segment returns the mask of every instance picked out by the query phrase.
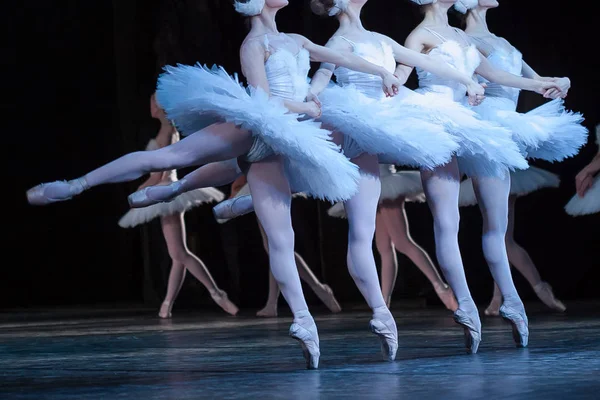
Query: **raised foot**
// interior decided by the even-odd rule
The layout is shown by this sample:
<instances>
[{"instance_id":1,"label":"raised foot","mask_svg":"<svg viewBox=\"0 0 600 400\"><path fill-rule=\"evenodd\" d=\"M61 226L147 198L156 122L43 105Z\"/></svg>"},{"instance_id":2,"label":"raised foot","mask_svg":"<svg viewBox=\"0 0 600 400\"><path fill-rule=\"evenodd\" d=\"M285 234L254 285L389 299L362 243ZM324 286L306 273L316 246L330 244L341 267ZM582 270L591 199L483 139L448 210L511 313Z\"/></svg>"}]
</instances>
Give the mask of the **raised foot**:
<instances>
[{"instance_id":1,"label":"raised foot","mask_svg":"<svg viewBox=\"0 0 600 400\"><path fill-rule=\"evenodd\" d=\"M468 354L476 354L481 340L481 325L477 311L470 314L465 311L458 309L454 314L454 319L457 324L463 326L464 332L465 346Z\"/></svg>"},{"instance_id":2,"label":"raised foot","mask_svg":"<svg viewBox=\"0 0 600 400\"><path fill-rule=\"evenodd\" d=\"M273 318L278 316L277 306L266 305L263 309L260 310L255 314L259 317L269 318Z\"/></svg>"},{"instance_id":3,"label":"raised foot","mask_svg":"<svg viewBox=\"0 0 600 400\"><path fill-rule=\"evenodd\" d=\"M306 361L306 365L307 369L318 369L320 354L318 335L315 323L310 327L312 331L314 326L314 333L307 329L296 323L293 323L290 328L289 335L300 343L303 351L303 355Z\"/></svg>"},{"instance_id":4,"label":"raised foot","mask_svg":"<svg viewBox=\"0 0 600 400\"><path fill-rule=\"evenodd\" d=\"M397 329L393 317L385 323L377 319L372 319L370 322L370 326L371 332L375 334L379 337L381 344L381 351L383 359L391 362L395 360L398 347L398 338Z\"/></svg>"},{"instance_id":5,"label":"raised foot","mask_svg":"<svg viewBox=\"0 0 600 400\"><path fill-rule=\"evenodd\" d=\"M221 290L210 293L212 298L215 302L218 305L226 312L234 316L239 312L239 308L232 302L228 298L227 293Z\"/></svg>"}]
</instances>

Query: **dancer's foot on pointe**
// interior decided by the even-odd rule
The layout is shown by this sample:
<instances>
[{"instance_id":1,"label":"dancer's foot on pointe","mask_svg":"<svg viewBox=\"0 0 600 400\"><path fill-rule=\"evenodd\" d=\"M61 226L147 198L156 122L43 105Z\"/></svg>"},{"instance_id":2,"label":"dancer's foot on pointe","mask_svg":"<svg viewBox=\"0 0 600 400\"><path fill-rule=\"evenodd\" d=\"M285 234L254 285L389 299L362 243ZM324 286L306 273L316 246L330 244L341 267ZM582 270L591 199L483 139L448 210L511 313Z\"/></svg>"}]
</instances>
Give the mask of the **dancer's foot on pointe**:
<instances>
[{"instance_id":1,"label":"dancer's foot on pointe","mask_svg":"<svg viewBox=\"0 0 600 400\"><path fill-rule=\"evenodd\" d=\"M267 304L263 309L259 310L256 314L258 317L273 318L278 316L277 305L278 304Z\"/></svg>"},{"instance_id":2,"label":"dancer's foot on pointe","mask_svg":"<svg viewBox=\"0 0 600 400\"><path fill-rule=\"evenodd\" d=\"M149 186L141 190L136 191L128 196L128 201L131 208L141 208L156 204L170 201L176 197L179 193L183 180L164 185Z\"/></svg>"},{"instance_id":3,"label":"dancer's foot on pointe","mask_svg":"<svg viewBox=\"0 0 600 400\"><path fill-rule=\"evenodd\" d=\"M69 181L57 181L49 183L44 183L36 186L30 189L26 192L27 199L30 204L38 206L46 205L57 202L70 200L71 198L89 188L84 178L80 178Z\"/></svg>"},{"instance_id":4,"label":"dancer's foot on pointe","mask_svg":"<svg viewBox=\"0 0 600 400\"><path fill-rule=\"evenodd\" d=\"M213 214L218 223L224 223L232 219L249 213L254 211L254 207L252 197L250 194L241 196L226 200L213 207Z\"/></svg>"},{"instance_id":5,"label":"dancer's foot on pointe","mask_svg":"<svg viewBox=\"0 0 600 400\"><path fill-rule=\"evenodd\" d=\"M477 308L472 299L467 299L464 301L459 301L459 308L454 313L454 318L455 322L463 327L464 331L465 346L468 354L473 354L477 353L479 345L481 341L481 324Z\"/></svg>"},{"instance_id":6,"label":"dancer's foot on pointe","mask_svg":"<svg viewBox=\"0 0 600 400\"><path fill-rule=\"evenodd\" d=\"M448 285L445 284L434 287L436 293L440 299L447 309L454 312L458 309L458 303L451 288Z\"/></svg>"},{"instance_id":7,"label":"dancer's foot on pointe","mask_svg":"<svg viewBox=\"0 0 600 400\"><path fill-rule=\"evenodd\" d=\"M373 309L373 318L370 322L370 330L379 337L381 344L381 351L383 359L390 362L395 360L398 347L398 336L396 323L389 309L385 306L381 306Z\"/></svg>"},{"instance_id":8,"label":"dancer's foot on pointe","mask_svg":"<svg viewBox=\"0 0 600 400\"><path fill-rule=\"evenodd\" d=\"M546 305L550 308L556 311L563 312L566 310L566 306L559 300L554 296L551 286L546 282L540 282L539 284L535 285L533 289L540 300Z\"/></svg>"},{"instance_id":9,"label":"dancer's foot on pointe","mask_svg":"<svg viewBox=\"0 0 600 400\"><path fill-rule=\"evenodd\" d=\"M323 285L319 289L315 290L315 293L319 299L323 302L332 313L339 313L342 309L335 297L331 288L327 285Z\"/></svg>"},{"instance_id":10,"label":"dancer's foot on pointe","mask_svg":"<svg viewBox=\"0 0 600 400\"><path fill-rule=\"evenodd\" d=\"M172 312L171 314L173 304L172 302L165 300L162 304L159 311L158 316L163 319L167 319L172 317Z\"/></svg>"},{"instance_id":11,"label":"dancer's foot on pointe","mask_svg":"<svg viewBox=\"0 0 600 400\"><path fill-rule=\"evenodd\" d=\"M512 328L513 338L517 347L523 348L527 347L529 334L528 325L528 319L526 315L524 305L518 297L516 298L505 298L503 303L499 311L502 317L511 324Z\"/></svg>"},{"instance_id":12,"label":"dancer's foot on pointe","mask_svg":"<svg viewBox=\"0 0 600 400\"><path fill-rule=\"evenodd\" d=\"M304 357L306 361L307 369L318 369L320 354L318 330L314 321L308 310L305 310L294 313L294 321L289 330L289 335L300 343L302 348Z\"/></svg>"},{"instance_id":13,"label":"dancer's foot on pointe","mask_svg":"<svg viewBox=\"0 0 600 400\"><path fill-rule=\"evenodd\" d=\"M225 291L219 290L211 290L209 292L213 300L218 305L226 312L230 314L235 316L239 311L238 307L234 303L229 300L227 295Z\"/></svg>"}]
</instances>

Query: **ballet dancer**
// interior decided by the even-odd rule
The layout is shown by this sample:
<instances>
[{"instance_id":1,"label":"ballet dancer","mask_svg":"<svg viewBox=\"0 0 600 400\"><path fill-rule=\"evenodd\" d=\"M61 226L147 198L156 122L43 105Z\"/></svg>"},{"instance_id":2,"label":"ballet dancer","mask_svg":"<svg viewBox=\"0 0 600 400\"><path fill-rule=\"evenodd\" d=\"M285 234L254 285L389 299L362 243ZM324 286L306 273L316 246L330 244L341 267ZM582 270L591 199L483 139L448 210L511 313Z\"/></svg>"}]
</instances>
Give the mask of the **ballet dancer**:
<instances>
[{"instance_id":1,"label":"ballet dancer","mask_svg":"<svg viewBox=\"0 0 600 400\"><path fill-rule=\"evenodd\" d=\"M341 312L341 307L335 297L332 290L328 285L321 283L311 270L305 260L296 251L294 254L299 273L300 279L306 283L331 312L336 313ZM260 317L277 317L278 313L278 299L280 294L280 290L272 273L269 271L269 289L267 301L264 307L255 314ZM250 193L246 178L242 174L232 185L230 199L235 199ZM257 221L265 250L268 254L268 242L267 237L259 221ZM306 197L303 193L295 193L291 198ZM229 220L218 219L218 223L223 223Z\"/></svg>"},{"instance_id":2,"label":"ballet dancer","mask_svg":"<svg viewBox=\"0 0 600 400\"><path fill-rule=\"evenodd\" d=\"M247 175L250 188L257 201L256 213L268 237L271 269L294 315L290 335L300 342L308 368L317 368L320 355L317 328L305 302L293 255L294 241L290 215L290 185L314 197L335 201L347 199L355 193L360 177L356 167L345 158L330 139L329 133L312 120L298 121L299 114L316 117L321 113L316 102L306 100L308 85L306 80L310 58L318 62L328 62L380 76L383 89L391 97L398 91L398 80L391 72L355 56L344 54L316 45L300 35L289 35L278 32L275 20L277 12L288 4L287 0L249 0L234 2L237 11L250 18L251 29L240 50L242 70L251 88L247 90L221 69L189 66L167 67L158 84L157 99L168 115L184 133L193 133L181 141L156 151L132 153L72 181L43 184L29 190L27 194L31 204L41 205L69 199L87 189L102 184L133 180L148 172L161 171L234 159L238 157ZM148 203L171 185L148 187L130 196L130 204L137 206ZM224 182L209 182L206 186L221 186Z\"/></svg>"},{"instance_id":3,"label":"ballet dancer","mask_svg":"<svg viewBox=\"0 0 600 400\"><path fill-rule=\"evenodd\" d=\"M531 166L526 170L511 172L511 183L508 210L508 223L505 241L509 263L519 271L527 280L540 300L551 309L561 312L566 310L565 305L554 296L551 286L547 282L543 281L534 263L528 253L514 238L515 218L515 210L517 199L544 188L557 188L561 182L558 175L536 167ZM476 198L471 179L461 182L459 201L459 206L470 206L478 203ZM502 303L502 295L496 283L494 287L492 300L484 312L486 316L499 316L499 310Z\"/></svg>"},{"instance_id":4,"label":"ballet dancer","mask_svg":"<svg viewBox=\"0 0 600 400\"><path fill-rule=\"evenodd\" d=\"M596 143L598 146L598 152L591 162L582 169L577 175L575 181L577 194L572 197L565 207L566 212L573 216L589 215L600 212L600 124L596 126Z\"/></svg>"},{"instance_id":5,"label":"ballet dancer","mask_svg":"<svg viewBox=\"0 0 600 400\"><path fill-rule=\"evenodd\" d=\"M464 328L467 352L476 354L481 338L481 325L478 311L468 288L458 244L458 231L459 221L458 200L461 173L472 177L484 220L482 244L485 256L492 273L502 292L504 300L500 313L511 322L516 345L524 347L528 342L528 324L523 304L512 281L504 241L507 226L508 200L510 181L509 170L526 169L528 165L508 129L462 129L463 139L460 148L451 162L432 171L422 171L422 181L427 200L433 215L437 257L445 277L457 299L460 308L454 313L454 320ZM465 33L449 25L447 13L457 0L410 0L424 8L424 19L409 35L405 43L408 48L431 55L470 75L476 72L489 81L533 91L549 96L552 89L560 90L555 82L544 82L519 77L493 68L470 42ZM460 102L464 99L465 88L436 75L417 68L419 80L419 92L433 94ZM407 80L412 71L412 67L400 65L395 72L403 80ZM474 143L477 147L478 152L474 151Z\"/></svg>"},{"instance_id":6,"label":"ballet dancer","mask_svg":"<svg viewBox=\"0 0 600 400\"><path fill-rule=\"evenodd\" d=\"M451 289L443 281L428 253L411 238L405 207L405 202L422 202L426 201L423 190L419 171L404 171L396 172L394 165L380 164L381 192L376 220L375 241L381 261L381 285L383 296L389 308L398 272L398 263L395 250L409 258L429 280L442 303L451 311L456 311L458 305ZM328 210L328 214L333 217L347 218L342 203L338 203Z\"/></svg>"},{"instance_id":7,"label":"ballet dancer","mask_svg":"<svg viewBox=\"0 0 600 400\"><path fill-rule=\"evenodd\" d=\"M221 192L213 188L204 188L182 194L168 203L162 203L143 208L129 210L119 221L119 226L126 228L131 228L150 221L159 216L163 233L172 262L167 287L167 292L158 314L160 318L171 318L173 305L181 288L188 270L206 287L212 298L223 310L232 315L236 315L239 311L236 305L229 300L226 293L220 290L204 263L187 248L184 214L189 209L206 203L223 200L224 196ZM179 134L167 118L164 112L157 104L153 93L150 100L151 116L160 121L160 128L157 136L149 141L146 150L154 150L166 146L179 140ZM175 170L151 173L149 178L137 189L156 184L168 184L177 180L177 175Z\"/></svg>"}]
</instances>

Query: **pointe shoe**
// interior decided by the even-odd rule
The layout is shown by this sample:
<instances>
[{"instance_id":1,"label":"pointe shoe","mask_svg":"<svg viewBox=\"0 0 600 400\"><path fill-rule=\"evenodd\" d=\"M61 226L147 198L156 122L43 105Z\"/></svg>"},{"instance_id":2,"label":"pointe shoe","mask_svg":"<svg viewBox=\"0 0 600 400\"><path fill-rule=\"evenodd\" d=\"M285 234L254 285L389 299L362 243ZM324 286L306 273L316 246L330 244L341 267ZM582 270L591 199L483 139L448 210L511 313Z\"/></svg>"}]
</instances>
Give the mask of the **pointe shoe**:
<instances>
[{"instance_id":1,"label":"pointe shoe","mask_svg":"<svg viewBox=\"0 0 600 400\"><path fill-rule=\"evenodd\" d=\"M500 310L501 302L502 302L501 298L494 297L491 301L487 308L485 309L484 314L487 316L496 316L496 317L500 315L499 310Z\"/></svg>"},{"instance_id":2,"label":"pointe shoe","mask_svg":"<svg viewBox=\"0 0 600 400\"><path fill-rule=\"evenodd\" d=\"M173 304L169 301L164 301L161 306L159 311L158 316L163 319L168 319L172 317L172 312L171 314L172 306Z\"/></svg>"},{"instance_id":3,"label":"pointe shoe","mask_svg":"<svg viewBox=\"0 0 600 400\"><path fill-rule=\"evenodd\" d=\"M128 202L131 208L144 208L155 204L168 202L174 199L179 193L183 180L184 179L171 183L167 185L159 185L146 187L133 193L128 196ZM149 190L155 189L152 197L148 197Z\"/></svg>"},{"instance_id":4,"label":"pointe shoe","mask_svg":"<svg viewBox=\"0 0 600 400\"><path fill-rule=\"evenodd\" d=\"M225 200L213 207L213 214L218 223L222 224L234 218L245 215L253 211L254 209L251 195L242 195L244 196L235 197L231 199Z\"/></svg>"},{"instance_id":5,"label":"pointe shoe","mask_svg":"<svg viewBox=\"0 0 600 400\"><path fill-rule=\"evenodd\" d=\"M335 297L331 288L327 285L322 285L322 289L314 292L318 295L317 296L326 306L332 313L339 313L342 309Z\"/></svg>"},{"instance_id":6,"label":"pointe shoe","mask_svg":"<svg viewBox=\"0 0 600 400\"><path fill-rule=\"evenodd\" d=\"M458 309L458 304L452 290L448 285L444 285L443 287L435 288L435 291L439 298L447 309L454 312Z\"/></svg>"},{"instance_id":7,"label":"pointe shoe","mask_svg":"<svg viewBox=\"0 0 600 400\"><path fill-rule=\"evenodd\" d=\"M289 335L300 343L306 363L307 369L318 369L320 354L318 333L316 326L314 323L307 329L297 323L292 324L289 331Z\"/></svg>"},{"instance_id":8,"label":"pointe shoe","mask_svg":"<svg viewBox=\"0 0 600 400\"><path fill-rule=\"evenodd\" d=\"M391 362L395 360L398 347L398 337L397 328L393 317L384 322L375 318L370 321L370 326L371 332L377 335L381 342L381 351L383 359Z\"/></svg>"},{"instance_id":9,"label":"pointe shoe","mask_svg":"<svg viewBox=\"0 0 600 400\"><path fill-rule=\"evenodd\" d=\"M232 302L228 298L227 293L221 290L215 291L209 291L212 298L223 310L231 315L235 316L239 311L238 307Z\"/></svg>"},{"instance_id":10,"label":"pointe shoe","mask_svg":"<svg viewBox=\"0 0 600 400\"><path fill-rule=\"evenodd\" d=\"M473 313L469 313L459 308L454 314L454 318L455 322L464 327L464 336L467 353L472 354L476 354L481 340L481 324L477 310L475 308L474 315L476 318L473 317Z\"/></svg>"},{"instance_id":11,"label":"pointe shoe","mask_svg":"<svg viewBox=\"0 0 600 400\"><path fill-rule=\"evenodd\" d=\"M533 289L540 300L546 305L550 308L557 311L562 312L566 311L566 306L559 300L555 298L551 286L546 282L540 282L539 284L535 285Z\"/></svg>"},{"instance_id":12,"label":"pointe shoe","mask_svg":"<svg viewBox=\"0 0 600 400\"><path fill-rule=\"evenodd\" d=\"M269 304L267 304L263 309L259 310L256 314L256 316L261 317L269 318L273 318L278 316L277 305L273 306Z\"/></svg>"},{"instance_id":13,"label":"pointe shoe","mask_svg":"<svg viewBox=\"0 0 600 400\"><path fill-rule=\"evenodd\" d=\"M27 190L26 194L29 204L39 206L47 205L52 203L70 200L74 196L81 193L87 186L85 181L81 178L69 181L57 181L49 183L43 183ZM57 197L52 198L45 195L46 190L51 188L55 189Z\"/></svg>"},{"instance_id":14,"label":"pointe shoe","mask_svg":"<svg viewBox=\"0 0 600 400\"><path fill-rule=\"evenodd\" d=\"M511 323L512 327L513 336L516 346L522 348L527 347L528 343L529 330L528 329L528 319L525 313L525 310L520 311L514 308L507 306L503 304L499 310L500 315L507 321Z\"/></svg>"}]
</instances>

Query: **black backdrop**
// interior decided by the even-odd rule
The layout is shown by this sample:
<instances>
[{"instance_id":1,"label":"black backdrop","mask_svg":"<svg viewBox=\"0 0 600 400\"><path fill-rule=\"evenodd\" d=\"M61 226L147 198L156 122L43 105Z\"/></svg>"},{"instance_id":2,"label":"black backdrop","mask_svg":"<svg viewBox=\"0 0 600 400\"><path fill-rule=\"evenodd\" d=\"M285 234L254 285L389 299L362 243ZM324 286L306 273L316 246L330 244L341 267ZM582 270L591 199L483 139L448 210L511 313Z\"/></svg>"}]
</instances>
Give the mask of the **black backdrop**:
<instances>
[{"instance_id":1,"label":"black backdrop","mask_svg":"<svg viewBox=\"0 0 600 400\"><path fill-rule=\"evenodd\" d=\"M161 65L168 63L216 63L239 72L238 49L246 31L244 20L234 13L229 0L180 0L46 1L36 0L5 8L8 45L4 64L10 68L2 103L6 117L18 124L5 132L9 152L5 180L9 186L4 260L0 275L1 308L128 303L155 304L164 293L169 262L158 221L138 229L122 230L115 223L127 209L126 195L140 182L100 187L72 201L41 208L28 207L23 192L35 183L62 178L71 179L122 154L143 148L158 128L148 113L148 101ZM564 299L598 298L600 219L598 215L572 219L561 210L574 191L573 177L593 156L597 148L591 141L578 156L561 164L534 163L562 176L561 188L535 193L518 201L516 239L528 249L545 279L549 281ZM594 15L556 0L505 1L489 15L491 28L521 49L530 65L545 75L567 75L574 81L566 106L584 113L590 131L598 122L598 63L593 53L597 43ZM258 307L266 298L267 264L253 214L224 225L215 224L207 207L186 214L190 247L205 261L220 285L245 307ZM326 217L327 204L309 200L296 200L292 208L298 248L318 275L330 284L342 302L361 300L345 268L346 223ZM462 209L460 240L469 281L476 300L483 303L491 294L491 279L480 250L481 219L477 208ZM364 8L364 26L402 41L419 20L419 11L407 1L373 0ZM295 0L278 15L280 31L301 33L322 44L334 31L336 22L311 15L307 0ZM426 205L409 204L407 208L414 239L434 255L431 218ZM400 256L401 271L397 294L417 295L428 283L408 260ZM211 303L199 284L189 277L177 305L195 307ZM544 102L539 96L524 94L521 106L525 110ZM518 288L526 299L534 297L531 290L517 273Z\"/></svg>"}]
</instances>

